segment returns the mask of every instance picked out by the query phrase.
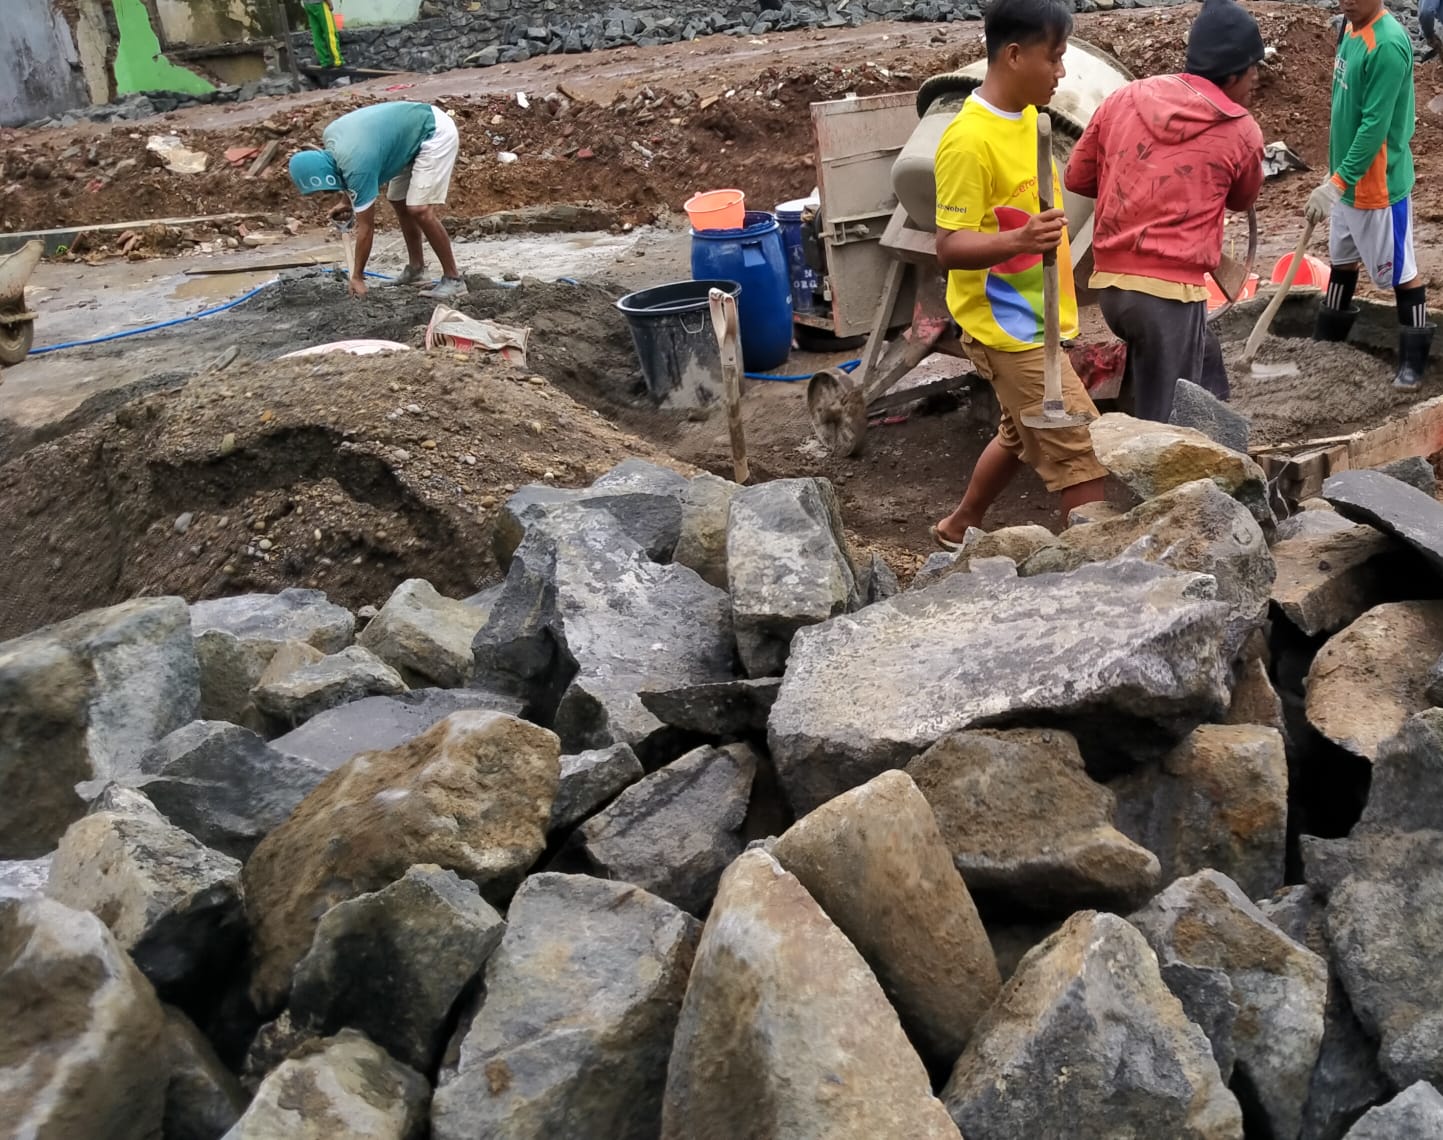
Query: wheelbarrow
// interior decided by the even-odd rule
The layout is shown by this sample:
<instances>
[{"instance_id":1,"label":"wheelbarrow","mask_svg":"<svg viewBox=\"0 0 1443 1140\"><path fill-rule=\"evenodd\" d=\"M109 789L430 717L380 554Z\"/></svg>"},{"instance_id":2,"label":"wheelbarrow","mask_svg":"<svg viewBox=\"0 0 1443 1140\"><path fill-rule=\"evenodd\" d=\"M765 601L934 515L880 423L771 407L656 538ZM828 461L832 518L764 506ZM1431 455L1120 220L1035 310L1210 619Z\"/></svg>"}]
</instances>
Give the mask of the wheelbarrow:
<instances>
[{"instance_id":1,"label":"wheelbarrow","mask_svg":"<svg viewBox=\"0 0 1443 1140\"><path fill-rule=\"evenodd\" d=\"M917 93L874 96L812 104L821 204L817 229L825 252L823 312L797 315L795 321L838 337L866 336L860 364L852 373L826 368L812 377L806 392L814 436L835 454L850 455L862 450L869 419L934 392L969 386L978 379L970 370L920 387L896 389L904 377L934 354L966 359L961 337L946 303L947 276L936 261L934 157L941 135L985 73L985 60L928 80ZM1054 150L1060 167L1102 100L1133 77L1108 53L1073 38L1064 58L1067 73L1049 107L1055 127ZM1117 398L1121 387L1126 353L1119 342L1067 345L1069 358L1095 400ZM1097 303L1086 283L1091 275L1092 201L1064 191L1078 304ZM1209 318L1220 316L1240 293L1251 271L1257 244L1256 215L1250 213L1248 251L1243 263L1230 260L1213 275L1227 304Z\"/></svg>"},{"instance_id":2,"label":"wheelbarrow","mask_svg":"<svg viewBox=\"0 0 1443 1140\"><path fill-rule=\"evenodd\" d=\"M33 344L35 313L25 307L25 287L41 259L44 248L42 241L32 240L13 253L0 257L0 365L11 366L19 364L26 358Z\"/></svg>"}]
</instances>

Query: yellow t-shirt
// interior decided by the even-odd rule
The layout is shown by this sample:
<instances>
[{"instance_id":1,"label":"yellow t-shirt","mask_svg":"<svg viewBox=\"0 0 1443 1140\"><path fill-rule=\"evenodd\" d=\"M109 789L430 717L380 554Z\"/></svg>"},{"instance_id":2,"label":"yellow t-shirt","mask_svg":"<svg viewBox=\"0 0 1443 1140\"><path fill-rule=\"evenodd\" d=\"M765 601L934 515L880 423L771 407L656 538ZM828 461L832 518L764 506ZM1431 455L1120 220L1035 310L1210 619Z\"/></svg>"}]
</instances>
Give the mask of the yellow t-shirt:
<instances>
[{"instance_id":1,"label":"yellow t-shirt","mask_svg":"<svg viewBox=\"0 0 1443 1140\"><path fill-rule=\"evenodd\" d=\"M1089 282L1090 288L1097 290L1112 288L1141 293L1161 299L1189 303L1208 300L1208 289L1202 285L1169 281L1143 275L1094 272Z\"/></svg>"},{"instance_id":2,"label":"yellow t-shirt","mask_svg":"<svg viewBox=\"0 0 1443 1140\"><path fill-rule=\"evenodd\" d=\"M972 94L941 138L935 160L937 199L936 225L940 229L995 233L1023 227L1030 216L1038 213L1036 108L1030 107L1014 117L990 107ZM966 333L988 347L1003 351L1024 351L1044 344L1043 272L1041 254L1025 254L985 270L952 270L949 274L947 298L950 311ZM1068 241L1065 232L1058 253L1061 334L1064 339L1078 336L1077 302ZM1053 162L1054 199L1060 206L1063 191Z\"/></svg>"}]
</instances>

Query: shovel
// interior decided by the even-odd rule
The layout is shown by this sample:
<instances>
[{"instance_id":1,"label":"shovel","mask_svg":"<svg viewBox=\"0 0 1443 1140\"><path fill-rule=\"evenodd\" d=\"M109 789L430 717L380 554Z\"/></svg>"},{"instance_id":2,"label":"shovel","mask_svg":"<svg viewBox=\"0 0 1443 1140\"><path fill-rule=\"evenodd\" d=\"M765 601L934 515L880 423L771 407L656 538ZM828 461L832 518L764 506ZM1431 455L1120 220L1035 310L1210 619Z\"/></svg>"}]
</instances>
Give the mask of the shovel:
<instances>
[{"instance_id":1,"label":"shovel","mask_svg":"<svg viewBox=\"0 0 1443 1140\"><path fill-rule=\"evenodd\" d=\"M1050 250L1043 254L1044 346L1044 397L1041 416L1022 416L1022 423L1032 429L1049 430L1082 426L1090 422L1088 415L1068 412L1064 405L1061 380L1061 357L1059 275L1056 251ZM1052 149L1050 116L1039 112L1037 119L1037 179L1040 209L1044 212L1053 209Z\"/></svg>"},{"instance_id":2,"label":"shovel","mask_svg":"<svg viewBox=\"0 0 1443 1140\"><path fill-rule=\"evenodd\" d=\"M1275 378L1297 374L1298 366L1293 361L1274 364L1259 364L1254 360L1276 314L1291 288L1305 257L1306 249L1313 234L1315 223L1309 220L1304 228L1285 278L1259 319L1246 344L1242 359L1250 368L1252 376L1266 378Z\"/></svg>"}]
</instances>

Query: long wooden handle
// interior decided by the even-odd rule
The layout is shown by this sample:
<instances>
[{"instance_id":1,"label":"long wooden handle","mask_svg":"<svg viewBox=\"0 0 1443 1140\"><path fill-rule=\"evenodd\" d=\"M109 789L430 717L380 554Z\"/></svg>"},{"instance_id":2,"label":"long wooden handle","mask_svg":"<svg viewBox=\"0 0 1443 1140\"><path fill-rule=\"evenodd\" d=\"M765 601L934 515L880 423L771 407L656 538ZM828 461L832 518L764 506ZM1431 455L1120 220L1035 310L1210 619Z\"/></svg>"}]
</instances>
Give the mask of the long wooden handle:
<instances>
[{"instance_id":1,"label":"long wooden handle","mask_svg":"<svg viewBox=\"0 0 1443 1140\"><path fill-rule=\"evenodd\" d=\"M1043 254L1044 354L1044 402L1060 408L1062 403L1059 275L1056 250L1050 250ZM1044 212L1054 208L1054 193L1052 167L1053 158L1050 116L1044 112L1037 115L1037 177L1040 209Z\"/></svg>"},{"instance_id":2,"label":"long wooden handle","mask_svg":"<svg viewBox=\"0 0 1443 1140\"><path fill-rule=\"evenodd\" d=\"M746 484L749 479L749 465L741 409L741 392L742 366L738 316L735 298L719 289L712 288L709 293L709 311L722 362L724 390L727 404L729 431L732 449L734 478L737 483Z\"/></svg>"},{"instance_id":3,"label":"long wooden handle","mask_svg":"<svg viewBox=\"0 0 1443 1140\"><path fill-rule=\"evenodd\" d=\"M1267 333L1276 314L1291 288L1299 271L1305 256L1305 252L1313 234L1315 223L1309 219L1305 226L1293 256L1291 264L1284 280L1259 319L1248 339L1243 356L1243 363L1251 365Z\"/></svg>"}]
</instances>

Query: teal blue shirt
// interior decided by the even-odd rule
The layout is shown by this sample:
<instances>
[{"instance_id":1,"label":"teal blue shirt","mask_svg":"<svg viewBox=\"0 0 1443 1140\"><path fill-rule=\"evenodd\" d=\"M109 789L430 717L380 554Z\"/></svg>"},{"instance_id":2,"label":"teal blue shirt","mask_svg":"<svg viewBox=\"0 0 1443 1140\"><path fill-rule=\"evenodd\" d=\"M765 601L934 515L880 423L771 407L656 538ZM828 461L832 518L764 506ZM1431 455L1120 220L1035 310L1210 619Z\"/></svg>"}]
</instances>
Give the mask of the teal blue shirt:
<instances>
[{"instance_id":1,"label":"teal blue shirt","mask_svg":"<svg viewBox=\"0 0 1443 1140\"><path fill-rule=\"evenodd\" d=\"M413 163L422 144L435 133L435 120L432 106L423 103L394 101L365 106L342 116L325 128L322 136L324 148L334 159L354 210L364 210L375 202L381 186L402 173Z\"/></svg>"}]
</instances>

